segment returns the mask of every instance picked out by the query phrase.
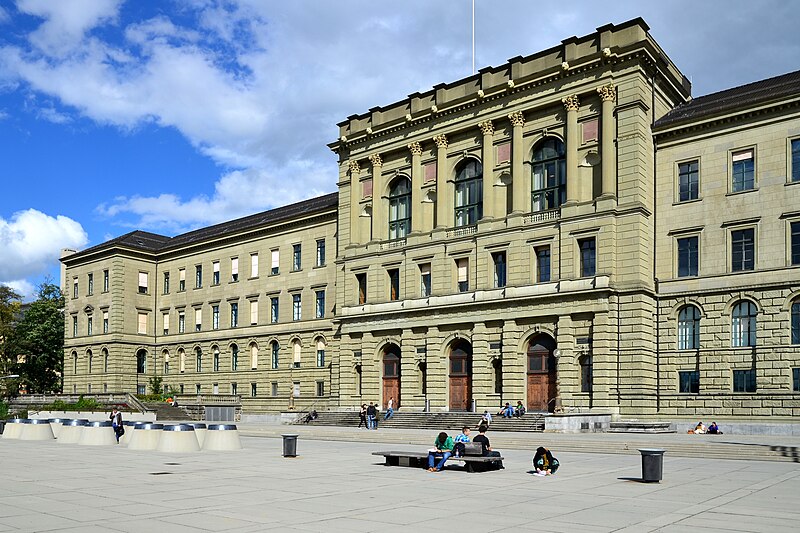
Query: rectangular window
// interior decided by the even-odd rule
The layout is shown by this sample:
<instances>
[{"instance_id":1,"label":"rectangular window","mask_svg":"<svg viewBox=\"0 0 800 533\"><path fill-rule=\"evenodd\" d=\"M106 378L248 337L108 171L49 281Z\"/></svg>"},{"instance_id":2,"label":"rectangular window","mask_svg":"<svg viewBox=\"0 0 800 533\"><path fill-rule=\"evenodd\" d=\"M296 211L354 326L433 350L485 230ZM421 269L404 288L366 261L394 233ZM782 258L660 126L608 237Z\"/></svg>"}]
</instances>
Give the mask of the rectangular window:
<instances>
[{"instance_id":1,"label":"rectangular window","mask_svg":"<svg viewBox=\"0 0 800 533\"><path fill-rule=\"evenodd\" d=\"M231 282L237 282L239 279L239 274L238 270L239 266L238 257L234 257L236 258L231 258Z\"/></svg>"},{"instance_id":2,"label":"rectangular window","mask_svg":"<svg viewBox=\"0 0 800 533\"><path fill-rule=\"evenodd\" d=\"M800 182L800 139L795 139L791 141L791 182Z\"/></svg>"},{"instance_id":3,"label":"rectangular window","mask_svg":"<svg viewBox=\"0 0 800 533\"><path fill-rule=\"evenodd\" d=\"M87 275L88 293L89 296L93 295L93 275L94 274L90 273Z\"/></svg>"},{"instance_id":4,"label":"rectangular window","mask_svg":"<svg viewBox=\"0 0 800 533\"><path fill-rule=\"evenodd\" d=\"M322 368L325 366L325 353L324 344L322 347L318 346L317 350L316 359L317 367Z\"/></svg>"},{"instance_id":5,"label":"rectangular window","mask_svg":"<svg viewBox=\"0 0 800 533\"><path fill-rule=\"evenodd\" d=\"M496 252L491 254L494 268L494 288L501 288L506 286L506 252Z\"/></svg>"},{"instance_id":6,"label":"rectangular window","mask_svg":"<svg viewBox=\"0 0 800 533\"><path fill-rule=\"evenodd\" d=\"M251 262L250 260L251 272L250 277L255 278L259 276L259 253L252 253L250 256Z\"/></svg>"},{"instance_id":7,"label":"rectangular window","mask_svg":"<svg viewBox=\"0 0 800 533\"><path fill-rule=\"evenodd\" d=\"M316 384L316 395L317 397L321 397L325 395L325 392L324 381L317 381Z\"/></svg>"},{"instance_id":8,"label":"rectangular window","mask_svg":"<svg viewBox=\"0 0 800 533\"><path fill-rule=\"evenodd\" d=\"M201 288L202 286L202 265L196 265L196 279L195 288Z\"/></svg>"},{"instance_id":9,"label":"rectangular window","mask_svg":"<svg viewBox=\"0 0 800 533\"><path fill-rule=\"evenodd\" d=\"M791 265L800 265L800 222L793 222L790 224L791 242Z\"/></svg>"},{"instance_id":10,"label":"rectangular window","mask_svg":"<svg viewBox=\"0 0 800 533\"><path fill-rule=\"evenodd\" d=\"M297 321L301 320L301 294L293 294L292 296L293 304L292 308L293 316L293 321Z\"/></svg>"},{"instance_id":11,"label":"rectangular window","mask_svg":"<svg viewBox=\"0 0 800 533\"><path fill-rule=\"evenodd\" d=\"M754 189L754 154L752 149L740 151L732 154L732 192L737 192L750 190Z\"/></svg>"},{"instance_id":12,"label":"rectangular window","mask_svg":"<svg viewBox=\"0 0 800 533\"><path fill-rule=\"evenodd\" d=\"M300 397L300 382L293 382L292 393L294 398Z\"/></svg>"},{"instance_id":13,"label":"rectangular window","mask_svg":"<svg viewBox=\"0 0 800 533\"><path fill-rule=\"evenodd\" d=\"M271 272L270 270L271 275L275 275L279 274L279 250L275 249L271 251Z\"/></svg>"},{"instance_id":14,"label":"rectangular window","mask_svg":"<svg viewBox=\"0 0 800 533\"><path fill-rule=\"evenodd\" d=\"M699 272L699 238L695 236L677 239L678 257L678 277L682 277L697 276Z\"/></svg>"},{"instance_id":15,"label":"rectangular window","mask_svg":"<svg viewBox=\"0 0 800 533\"><path fill-rule=\"evenodd\" d=\"M732 255L731 262L731 268L733 272L754 270L755 264L755 230L751 228L746 229L731 231L731 251Z\"/></svg>"},{"instance_id":16,"label":"rectangular window","mask_svg":"<svg viewBox=\"0 0 800 533\"><path fill-rule=\"evenodd\" d=\"M138 321L137 334L147 334L147 313L138 313Z\"/></svg>"},{"instance_id":17,"label":"rectangular window","mask_svg":"<svg viewBox=\"0 0 800 533\"><path fill-rule=\"evenodd\" d=\"M103 311L103 333L106 334L109 332L109 312L107 311Z\"/></svg>"},{"instance_id":18,"label":"rectangular window","mask_svg":"<svg viewBox=\"0 0 800 533\"><path fill-rule=\"evenodd\" d=\"M278 395L278 383L276 382L271 382L271 396L273 397L277 397Z\"/></svg>"},{"instance_id":19,"label":"rectangular window","mask_svg":"<svg viewBox=\"0 0 800 533\"><path fill-rule=\"evenodd\" d=\"M467 292L469 288L468 270L469 262L468 258L460 258L456 259L457 279L457 286L458 292Z\"/></svg>"},{"instance_id":20,"label":"rectangular window","mask_svg":"<svg viewBox=\"0 0 800 533\"><path fill-rule=\"evenodd\" d=\"M690 393L695 394L699 393L699 371L681 371L679 374L679 393Z\"/></svg>"},{"instance_id":21,"label":"rectangular window","mask_svg":"<svg viewBox=\"0 0 800 533\"><path fill-rule=\"evenodd\" d=\"M201 386L200 384L196 384L196 395L200 395L201 393Z\"/></svg>"},{"instance_id":22,"label":"rectangular window","mask_svg":"<svg viewBox=\"0 0 800 533\"><path fill-rule=\"evenodd\" d=\"M534 248L536 259L536 282L541 283L549 282L551 278L550 266L551 264L551 253L550 246L542 246Z\"/></svg>"},{"instance_id":23,"label":"rectangular window","mask_svg":"<svg viewBox=\"0 0 800 533\"><path fill-rule=\"evenodd\" d=\"M252 300L248 303L250 303L250 325L258 325L258 300Z\"/></svg>"},{"instance_id":24,"label":"rectangular window","mask_svg":"<svg viewBox=\"0 0 800 533\"><path fill-rule=\"evenodd\" d=\"M170 316L168 312L164 312L163 314L162 312L162 319L163 335L168 335L169 333Z\"/></svg>"},{"instance_id":25,"label":"rectangular window","mask_svg":"<svg viewBox=\"0 0 800 533\"><path fill-rule=\"evenodd\" d=\"M178 333L182 333L181 334L185 332L185 313L182 311L180 311L178 317Z\"/></svg>"},{"instance_id":26,"label":"rectangular window","mask_svg":"<svg viewBox=\"0 0 800 533\"><path fill-rule=\"evenodd\" d=\"M230 327L238 327L238 303L230 303Z\"/></svg>"},{"instance_id":27,"label":"rectangular window","mask_svg":"<svg viewBox=\"0 0 800 533\"><path fill-rule=\"evenodd\" d=\"M139 272L138 277L138 292L141 294L147 294L148 290L148 272Z\"/></svg>"},{"instance_id":28,"label":"rectangular window","mask_svg":"<svg viewBox=\"0 0 800 533\"><path fill-rule=\"evenodd\" d=\"M202 309L199 308L194 310L195 316L195 331L197 332L201 331L202 327Z\"/></svg>"},{"instance_id":29,"label":"rectangular window","mask_svg":"<svg viewBox=\"0 0 800 533\"><path fill-rule=\"evenodd\" d=\"M93 333L93 318L94 317L91 316L87 317L87 335L92 335Z\"/></svg>"},{"instance_id":30,"label":"rectangular window","mask_svg":"<svg viewBox=\"0 0 800 533\"><path fill-rule=\"evenodd\" d=\"M325 239L320 239L316 241L316 266L318 267L326 265L326 260Z\"/></svg>"},{"instance_id":31,"label":"rectangular window","mask_svg":"<svg viewBox=\"0 0 800 533\"><path fill-rule=\"evenodd\" d=\"M270 320L272 324L278 323L279 317L279 297L270 297Z\"/></svg>"},{"instance_id":32,"label":"rectangular window","mask_svg":"<svg viewBox=\"0 0 800 533\"><path fill-rule=\"evenodd\" d=\"M325 314L325 290L317 290L315 296L315 318L319 319L324 318Z\"/></svg>"},{"instance_id":33,"label":"rectangular window","mask_svg":"<svg viewBox=\"0 0 800 533\"><path fill-rule=\"evenodd\" d=\"M212 308L212 329L217 330L219 329L219 305L213 305Z\"/></svg>"},{"instance_id":34,"label":"rectangular window","mask_svg":"<svg viewBox=\"0 0 800 533\"><path fill-rule=\"evenodd\" d=\"M271 344L271 365L272 369L279 369L279 351L280 350L279 345L277 341L273 341Z\"/></svg>"},{"instance_id":35,"label":"rectangular window","mask_svg":"<svg viewBox=\"0 0 800 533\"><path fill-rule=\"evenodd\" d=\"M231 348L231 370L234 371L238 371L238 361L239 353L238 346L234 344Z\"/></svg>"},{"instance_id":36,"label":"rectangular window","mask_svg":"<svg viewBox=\"0 0 800 533\"><path fill-rule=\"evenodd\" d=\"M164 361L163 372L166 376L167 375L170 373L170 364L168 360L166 360ZM164 387L168 389L168 385L165 384Z\"/></svg>"},{"instance_id":37,"label":"rectangular window","mask_svg":"<svg viewBox=\"0 0 800 533\"><path fill-rule=\"evenodd\" d=\"M168 272L164 272L163 277L163 294L169 294L170 290L170 273Z\"/></svg>"},{"instance_id":38,"label":"rectangular window","mask_svg":"<svg viewBox=\"0 0 800 533\"><path fill-rule=\"evenodd\" d=\"M431 263L426 263L424 264L420 264L420 293L422 297L427 297L431 296Z\"/></svg>"},{"instance_id":39,"label":"rectangular window","mask_svg":"<svg viewBox=\"0 0 800 533\"><path fill-rule=\"evenodd\" d=\"M297 271L301 270L302 266L301 257L301 244L294 244L293 247L292 271Z\"/></svg>"},{"instance_id":40,"label":"rectangular window","mask_svg":"<svg viewBox=\"0 0 800 533\"><path fill-rule=\"evenodd\" d=\"M214 261L212 264L212 285L220 285L220 265L219 261Z\"/></svg>"},{"instance_id":41,"label":"rectangular window","mask_svg":"<svg viewBox=\"0 0 800 533\"><path fill-rule=\"evenodd\" d=\"M733 392L741 392L752 393L757 391L756 380L756 374L754 369L750 369L746 370L733 370Z\"/></svg>"},{"instance_id":42,"label":"rectangular window","mask_svg":"<svg viewBox=\"0 0 800 533\"><path fill-rule=\"evenodd\" d=\"M596 242L595 238L578 239L578 245L580 252L580 273L581 277L590 277L596 275Z\"/></svg>"},{"instance_id":43,"label":"rectangular window","mask_svg":"<svg viewBox=\"0 0 800 533\"><path fill-rule=\"evenodd\" d=\"M358 295L358 304L361 305L365 304L367 301L367 280L366 273L358 273L356 275Z\"/></svg>"},{"instance_id":44,"label":"rectangular window","mask_svg":"<svg viewBox=\"0 0 800 533\"><path fill-rule=\"evenodd\" d=\"M257 383L251 383L251 385L250 396L254 398L257 397Z\"/></svg>"},{"instance_id":45,"label":"rectangular window","mask_svg":"<svg viewBox=\"0 0 800 533\"><path fill-rule=\"evenodd\" d=\"M387 272L389 280L389 291L390 301L396 301L400 299L400 280L399 269L389 269Z\"/></svg>"},{"instance_id":46,"label":"rectangular window","mask_svg":"<svg viewBox=\"0 0 800 533\"><path fill-rule=\"evenodd\" d=\"M103 273L103 292L108 292L110 283L109 278L109 270L104 270Z\"/></svg>"},{"instance_id":47,"label":"rectangular window","mask_svg":"<svg viewBox=\"0 0 800 533\"><path fill-rule=\"evenodd\" d=\"M796 392L800 392L800 368L792 368L792 390Z\"/></svg>"},{"instance_id":48,"label":"rectangular window","mask_svg":"<svg viewBox=\"0 0 800 533\"><path fill-rule=\"evenodd\" d=\"M78 319L77 315L72 317L73 333L72 337L77 337L78 335Z\"/></svg>"},{"instance_id":49,"label":"rectangular window","mask_svg":"<svg viewBox=\"0 0 800 533\"><path fill-rule=\"evenodd\" d=\"M214 372L219 372L220 354L217 348L213 353L212 363L212 367Z\"/></svg>"},{"instance_id":50,"label":"rectangular window","mask_svg":"<svg viewBox=\"0 0 800 533\"><path fill-rule=\"evenodd\" d=\"M699 162L695 160L678 164L679 184L679 201L684 202L699 199Z\"/></svg>"},{"instance_id":51,"label":"rectangular window","mask_svg":"<svg viewBox=\"0 0 800 533\"><path fill-rule=\"evenodd\" d=\"M76 276L73 280L73 299L77 299L78 297L78 292L79 288L78 283L78 279Z\"/></svg>"},{"instance_id":52,"label":"rectangular window","mask_svg":"<svg viewBox=\"0 0 800 533\"><path fill-rule=\"evenodd\" d=\"M185 282L186 284L186 271L184 268L180 269L179 270L179 289L178 287L179 292L185 291L186 287Z\"/></svg>"}]
</instances>

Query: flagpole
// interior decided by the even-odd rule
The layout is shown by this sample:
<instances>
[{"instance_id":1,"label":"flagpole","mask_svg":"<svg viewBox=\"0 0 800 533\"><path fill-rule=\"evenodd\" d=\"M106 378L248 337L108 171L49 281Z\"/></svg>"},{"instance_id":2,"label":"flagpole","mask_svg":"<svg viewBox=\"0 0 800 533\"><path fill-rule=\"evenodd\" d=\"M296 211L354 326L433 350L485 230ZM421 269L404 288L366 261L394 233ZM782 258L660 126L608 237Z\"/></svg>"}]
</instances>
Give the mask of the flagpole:
<instances>
[{"instance_id":1,"label":"flagpole","mask_svg":"<svg viewBox=\"0 0 800 533\"><path fill-rule=\"evenodd\" d=\"M475 74L475 0L472 0L472 74Z\"/></svg>"}]
</instances>

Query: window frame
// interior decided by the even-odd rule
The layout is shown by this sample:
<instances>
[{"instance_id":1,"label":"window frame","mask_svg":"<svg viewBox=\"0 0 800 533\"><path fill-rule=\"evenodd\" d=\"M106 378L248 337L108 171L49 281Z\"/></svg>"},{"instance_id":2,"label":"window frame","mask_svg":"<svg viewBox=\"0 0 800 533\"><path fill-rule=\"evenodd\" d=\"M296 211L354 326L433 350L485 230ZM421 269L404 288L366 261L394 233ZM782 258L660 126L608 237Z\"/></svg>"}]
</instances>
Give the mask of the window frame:
<instances>
[{"instance_id":1,"label":"window frame","mask_svg":"<svg viewBox=\"0 0 800 533\"><path fill-rule=\"evenodd\" d=\"M294 243L292 246L292 272L297 272L302 270L302 243Z\"/></svg>"},{"instance_id":2,"label":"window frame","mask_svg":"<svg viewBox=\"0 0 800 533\"><path fill-rule=\"evenodd\" d=\"M700 257L701 235L700 231L695 233L688 233L675 235L674 242L675 263L674 264L676 278L685 278L698 277L700 274ZM690 256L687 268L689 272L681 275L681 258L682 260L681 242L695 240L694 259L693 265ZM692 272L692 266L695 266ZM690 248L687 252L691 252Z\"/></svg>"},{"instance_id":3,"label":"window frame","mask_svg":"<svg viewBox=\"0 0 800 533\"><path fill-rule=\"evenodd\" d=\"M787 184L800 183L800 137L791 137L787 139ZM797 145L796 151L794 145Z\"/></svg>"},{"instance_id":4,"label":"window frame","mask_svg":"<svg viewBox=\"0 0 800 533\"><path fill-rule=\"evenodd\" d=\"M536 276L535 283L549 283L552 279L552 248L550 244L544 245L534 246L533 249L535 265L534 271ZM544 266L543 258L544 252L546 252L547 261L546 280L543 274L543 264Z\"/></svg>"},{"instance_id":5,"label":"window frame","mask_svg":"<svg viewBox=\"0 0 800 533\"><path fill-rule=\"evenodd\" d=\"M732 392L745 393L755 393L758 391L756 370L752 368L747 369L732 369Z\"/></svg>"},{"instance_id":6,"label":"window frame","mask_svg":"<svg viewBox=\"0 0 800 533\"><path fill-rule=\"evenodd\" d=\"M455 169L453 192L454 196L453 227L457 228L475 225L483 216L483 170L482 163L474 157L468 157L458 163ZM470 176L467 169L473 165L480 171L475 175ZM466 196L466 200L460 200L460 196ZM477 199L472 197L473 192Z\"/></svg>"},{"instance_id":7,"label":"window frame","mask_svg":"<svg viewBox=\"0 0 800 533\"><path fill-rule=\"evenodd\" d=\"M686 370L678 371L678 394L699 394L700 390L700 371L695 369L696 370Z\"/></svg>"},{"instance_id":8,"label":"window frame","mask_svg":"<svg viewBox=\"0 0 800 533\"><path fill-rule=\"evenodd\" d=\"M800 297L793 299L790 305L790 345L800 345Z\"/></svg>"},{"instance_id":9,"label":"window frame","mask_svg":"<svg viewBox=\"0 0 800 533\"><path fill-rule=\"evenodd\" d=\"M233 328L238 327L238 320L239 316L238 309L238 302L229 302L230 312L230 327Z\"/></svg>"},{"instance_id":10,"label":"window frame","mask_svg":"<svg viewBox=\"0 0 800 533\"><path fill-rule=\"evenodd\" d=\"M411 231L411 207L412 185L409 177L401 174L391 181L388 199L388 225L387 227L389 240L396 240L405 238ZM398 217L397 215L404 207L406 215L405 217ZM401 191L401 185L406 185L405 192Z\"/></svg>"},{"instance_id":11,"label":"window frame","mask_svg":"<svg viewBox=\"0 0 800 533\"><path fill-rule=\"evenodd\" d=\"M270 323L275 324L279 322L279 296L270 296Z\"/></svg>"},{"instance_id":12,"label":"window frame","mask_svg":"<svg viewBox=\"0 0 800 533\"><path fill-rule=\"evenodd\" d=\"M728 233L728 239L729 245L728 250L729 272L752 272L757 270L758 262L758 226L754 224L755 225L739 226L729 228ZM741 259L737 262L734 257L738 245L735 240L738 233L748 232L752 232L752 257L750 260L752 267L748 269L747 253L747 249L743 248ZM746 246L746 241L741 241L741 247Z\"/></svg>"},{"instance_id":13,"label":"window frame","mask_svg":"<svg viewBox=\"0 0 800 533\"><path fill-rule=\"evenodd\" d=\"M740 147L728 151L728 156L729 171L728 180L728 194L739 194L757 190L758 189L757 172L757 154L756 145ZM747 184L746 173L743 177L742 189L736 189L736 181L737 165L738 161L734 163L734 158L738 155L750 151L752 156L752 184L750 188L744 188ZM748 172L744 168L743 173Z\"/></svg>"},{"instance_id":14,"label":"window frame","mask_svg":"<svg viewBox=\"0 0 800 533\"><path fill-rule=\"evenodd\" d=\"M358 305L364 305L369 301L368 294L368 287L367 283L368 281L366 272L355 272L356 282L356 294L357 298L356 300Z\"/></svg>"},{"instance_id":15,"label":"window frame","mask_svg":"<svg viewBox=\"0 0 800 533\"><path fill-rule=\"evenodd\" d=\"M697 157L689 158L675 162L675 204L682 204L701 200L700 189L701 157ZM682 177L687 175L687 197L683 198L683 186ZM691 167L693 163L696 167L693 171L690 167L686 172L682 172L682 166L687 166ZM692 184L691 177L693 174L696 180ZM692 197L692 185L694 185L694 197Z\"/></svg>"},{"instance_id":16,"label":"window frame","mask_svg":"<svg viewBox=\"0 0 800 533\"><path fill-rule=\"evenodd\" d=\"M400 268L388 268L387 271L387 276L389 284L389 301L399 301L401 298Z\"/></svg>"},{"instance_id":17,"label":"window frame","mask_svg":"<svg viewBox=\"0 0 800 533\"><path fill-rule=\"evenodd\" d=\"M696 305L690 303L680 307L677 314L677 337L676 342L677 350L682 351L699 350L701 345L700 340L702 314L700 310ZM692 310L691 316L687 316L690 309Z\"/></svg>"},{"instance_id":18,"label":"window frame","mask_svg":"<svg viewBox=\"0 0 800 533\"><path fill-rule=\"evenodd\" d=\"M326 297L324 289L320 289L315 291L315 318L320 319L325 318L325 303Z\"/></svg>"},{"instance_id":19,"label":"window frame","mask_svg":"<svg viewBox=\"0 0 800 533\"><path fill-rule=\"evenodd\" d=\"M322 267L326 265L326 238L316 239L316 267Z\"/></svg>"},{"instance_id":20,"label":"window frame","mask_svg":"<svg viewBox=\"0 0 800 533\"><path fill-rule=\"evenodd\" d=\"M531 168L530 180L531 186L530 195L530 202L531 212L539 212L548 211L560 208L566 201L567 194L566 165L566 143L558 137L548 136L536 143L533 148L530 162ZM542 153L546 145L553 143L556 156L544 158L537 160L537 154ZM542 188L535 188L537 168L542 168ZM549 165L554 165L554 185L550 182L551 175L547 171Z\"/></svg>"},{"instance_id":21,"label":"window frame","mask_svg":"<svg viewBox=\"0 0 800 533\"><path fill-rule=\"evenodd\" d=\"M499 250L501 251L491 252L490 256L492 263L492 287L497 289L506 287L507 283L507 254L506 250Z\"/></svg>"},{"instance_id":22,"label":"window frame","mask_svg":"<svg viewBox=\"0 0 800 533\"><path fill-rule=\"evenodd\" d=\"M800 218L787 219L787 261L787 266L800 266Z\"/></svg>"},{"instance_id":23,"label":"window frame","mask_svg":"<svg viewBox=\"0 0 800 533\"><path fill-rule=\"evenodd\" d=\"M740 299L731 307L730 316L730 327L731 347L736 348L751 348L757 346L757 333L759 309L755 303L747 299ZM743 314L740 310L744 304L747 304L747 314ZM743 326L741 323L742 319L747 321ZM737 325L737 319L740 323Z\"/></svg>"},{"instance_id":24,"label":"window frame","mask_svg":"<svg viewBox=\"0 0 800 533\"><path fill-rule=\"evenodd\" d=\"M597 236L592 236L590 237L585 237L577 238L576 241L578 253L578 272L580 278L589 278L597 276ZM592 250L591 273L588 273L588 265L587 258L585 255L586 251L585 251L582 243L588 243L592 243L591 252Z\"/></svg>"},{"instance_id":25,"label":"window frame","mask_svg":"<svg viewBox=\"0 0 800 533\"><path fill-rule=\"evenodd\" d=\"M302 297L301 293L292 293L292 321L302 321Z\"/></svg>"}]
</instances>

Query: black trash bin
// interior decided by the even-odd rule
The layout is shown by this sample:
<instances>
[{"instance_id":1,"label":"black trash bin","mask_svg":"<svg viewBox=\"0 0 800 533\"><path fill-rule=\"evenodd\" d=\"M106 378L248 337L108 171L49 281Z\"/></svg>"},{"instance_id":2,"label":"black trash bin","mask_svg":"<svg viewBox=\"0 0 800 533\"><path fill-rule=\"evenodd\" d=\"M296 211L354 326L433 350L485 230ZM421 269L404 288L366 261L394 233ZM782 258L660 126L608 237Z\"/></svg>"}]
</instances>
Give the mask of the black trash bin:
<instances>
[{"instance_id":1,"label":"black trash bin","mask_svg":"<svg viewBox=\"0 0 800 533\"><path fill-rule=\"evenodd\" d=\"M297 457L297 434L282 434L283 442L283 457Z\"/></svg>"},{"instance_id":2,"label":"black trash bin","mask_svg":"<svg viewBox=\"0 0 800 533\"><path fill-rule=\"evenodd\" d=\"M666 450L662 449L639 449L642 457L642 482L659 482L662 480L663 470L663 456Z\"/></svg>"}]
</instances>

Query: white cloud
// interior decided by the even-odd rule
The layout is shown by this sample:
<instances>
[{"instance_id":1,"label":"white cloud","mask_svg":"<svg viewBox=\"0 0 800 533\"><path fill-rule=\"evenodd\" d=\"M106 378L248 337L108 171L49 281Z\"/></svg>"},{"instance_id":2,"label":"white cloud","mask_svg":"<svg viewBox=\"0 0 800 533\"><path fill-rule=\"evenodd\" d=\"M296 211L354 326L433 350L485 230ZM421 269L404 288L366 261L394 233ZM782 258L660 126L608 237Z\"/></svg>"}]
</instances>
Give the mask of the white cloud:
<instances>
[{"instance_id":1,"label":"white cloud","mask_svg":"<svg viewBox=\"0 0 800 533\"><path fill-rule=\"evenodd\" d=\"M36 286L28 280L20 279L22 280L12 280L1 283L11 288L21 296L23 301L30 301L35 299L38 290Z\"/></svg>"},{"instance_id":2,"label":"white cloud","mask_svg":"<svg viewBox=\"0 0 800 533\"><path fill-rule=\"evenodd\" d=\"M14 213L8 221L0 217L0 247L3 251L3 256L0 262L0 283L22 283L22 280L45 274L57 263L62 248L73 248L78 249L86 245L88 241L87 234L79 223L65 216L50 216L34 209L30 209Z\"/></svg>"}]
</instances>

